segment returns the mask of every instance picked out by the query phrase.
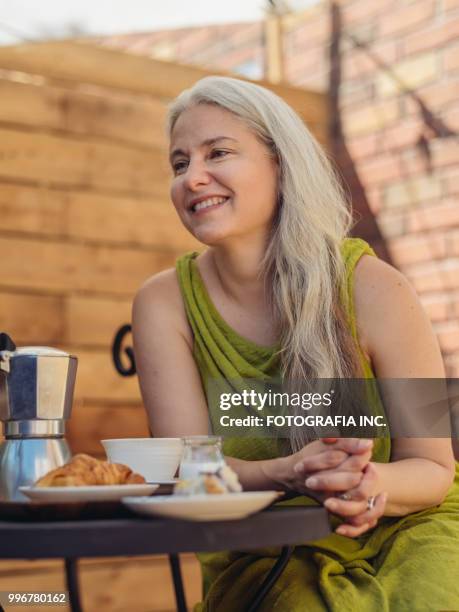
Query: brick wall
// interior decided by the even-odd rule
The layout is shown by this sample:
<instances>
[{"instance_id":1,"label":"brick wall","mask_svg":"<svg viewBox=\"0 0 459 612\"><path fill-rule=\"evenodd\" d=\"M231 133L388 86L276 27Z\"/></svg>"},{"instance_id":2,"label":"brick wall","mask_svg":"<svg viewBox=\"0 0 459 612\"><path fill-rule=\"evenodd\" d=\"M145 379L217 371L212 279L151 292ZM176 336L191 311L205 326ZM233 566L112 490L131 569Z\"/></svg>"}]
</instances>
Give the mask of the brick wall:
<instances>
[{"instance_id":1,"label":"brick wall","mask_svg":"<svg viewBox=\"0 0 459 612\"><path fill-rule=\"evenodd\" d=\"M262 22L253 22L208 26L204 28L195 27L146 33L140 33L96 39L104 46L127 49L131 52L148 55L160 59L175 61L199 66L210 70L214 69L227 70L255 79L262 78L264 71L264 48L263 44L264 30Z\"/></svg>"},{"instance_id":2,"label":"brick wall","mask_svg":"<svg viewBox=\"0 0 459 612\"><path fill-rule=\"evenodd\" d=\"M449 377L459 377L459 205L457 199L459 173L458 162L459 65L457 59L459 52L459 1L432 0L402 1L355 0L340 2L342 82L339 93L339 105L344 141L360 180L364 186L370 207L376 217L394 264L406 274L416 289L437 333ZM355 46L356 39L366 47Z\"/></svg>"},{"instance_id":3,"label":"brick wall","mask_svg":"<svg viewBox=\"0 0 459 612\"><path fill-rule=\"evenodd\" d=\"M394 265L404 272L414 285L438 335L448 375L459 378L459 205L457 199L459 187L458 150L459 114L459 0L339 0L333 10L327 1L319 2L307 11L283 16L285 81L297 86L334 92L335 153L345 177L353 193L355 206L363 217L374 216ZM176 30L104 40L103 44L125 46L134 51L168 59L200 64L208 68L227 69L256 79L264 72L263 23L253 23ZM337 59L330 60L333 49L338 50Z\"/></svg>"}]
</instances>

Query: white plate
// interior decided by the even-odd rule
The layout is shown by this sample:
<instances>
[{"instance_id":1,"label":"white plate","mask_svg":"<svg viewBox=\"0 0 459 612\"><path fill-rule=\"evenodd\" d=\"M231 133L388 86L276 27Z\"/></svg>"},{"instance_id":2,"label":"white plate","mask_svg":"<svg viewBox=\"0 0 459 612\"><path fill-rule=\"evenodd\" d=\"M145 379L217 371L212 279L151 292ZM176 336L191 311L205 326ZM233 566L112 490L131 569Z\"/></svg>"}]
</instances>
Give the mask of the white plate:
<instances>
[{"instance_id":1,"label":"white plate","mask_svg":"<svg viewBox=\"0 0 459 612\"><path fill-rule=\"evenodd\" d=\"M276 491L256 491L252 492L231 493L208 495L204 494L189 496L172 495L168 496L155 496L150 498L142 497L137 498L127 497L123 498L122 502L135 512L144 515L153 515L197 521L211 521L240 519L263 509L283 494Z\"/></svg>"},{"instance_id":2,"label":"white plate","mask_svg":"<svg viewBox=\"0 0 459 612\"><path fill-rule=\"evenodd\" d=\"M156 480L148 481L147 480L148 484L165 485L174 485L178 483L179 482L179 478L172 478L174 479L166 480Z\"/></svg>"},{"instance_id":3,"label":"white plate","mask_svg":"<svg viewBox=\"0 0 459 612\"><path fill-rule=\"evenodd\" d=\"M114 501L119 500L127 495L132 496L148 496L160 486L156 484L127 484L125 485L103 485L81 486L41 487L37 487L23 486L18 488L22 493L34 501L59 502L78 502L101 501Z\"/></svg>"}]
</instances>

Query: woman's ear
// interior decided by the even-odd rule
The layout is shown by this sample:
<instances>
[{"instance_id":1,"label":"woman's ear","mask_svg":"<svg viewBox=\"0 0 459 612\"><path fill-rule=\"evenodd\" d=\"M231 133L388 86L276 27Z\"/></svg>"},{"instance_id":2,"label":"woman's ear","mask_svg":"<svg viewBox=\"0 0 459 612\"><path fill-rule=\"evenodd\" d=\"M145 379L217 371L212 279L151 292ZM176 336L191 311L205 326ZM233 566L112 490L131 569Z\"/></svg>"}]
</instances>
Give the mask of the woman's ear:
<instances>
[{"instance_id":1,"label":"woman's ear","mask_svg":"<svg viewBox=\"0 0 459 612\"><path fill-rule=\"evenodd\" d=\"M277 192L277 196L276 200L279 208L283 203L282 181L282 177L281 166L279 159L276 157L275 161L276 167L276 178Z\"/></svg>"},{"instance_id":2,"label":"woman's ear","mask_svg":"<svg viewBox=\"0 0 459 612\"><path fill-rule=\"evenodd\" d=\"M282 187L280 179L280 172L278 172L277 184L276 195L277 210L281 210L280 209L283 204L283 196Z\"/></svg>"}]
</instances>

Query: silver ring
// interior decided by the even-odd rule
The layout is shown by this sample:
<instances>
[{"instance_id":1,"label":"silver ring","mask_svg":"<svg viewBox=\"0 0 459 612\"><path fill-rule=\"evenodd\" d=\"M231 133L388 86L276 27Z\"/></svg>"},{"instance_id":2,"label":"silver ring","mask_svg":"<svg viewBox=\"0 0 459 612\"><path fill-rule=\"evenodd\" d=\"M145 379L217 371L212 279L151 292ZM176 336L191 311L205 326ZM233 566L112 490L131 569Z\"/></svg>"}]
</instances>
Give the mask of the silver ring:
<instances>
[{"instance_id":1,"label":"silver ring","mask_svg":"<svg viewBox=\"0 0 459 612\"><path fill-rule=\"evenodd\" d=\"M374 508L375 504L375 496L372 496L368 498L367 503L367 510L370 510Z\"/></svg>"},{"instance_id":2,"label":"silver ring","mask_svg":"<svg viewBox=\"0 0 459 612\"><path fill-rule=\"evenodd\" d=\"M343 501L348 501L352 500L352 498L350 494L346 493L343 493L339 495L340 499L345 500Z\"/></svg>"}]
</instances>

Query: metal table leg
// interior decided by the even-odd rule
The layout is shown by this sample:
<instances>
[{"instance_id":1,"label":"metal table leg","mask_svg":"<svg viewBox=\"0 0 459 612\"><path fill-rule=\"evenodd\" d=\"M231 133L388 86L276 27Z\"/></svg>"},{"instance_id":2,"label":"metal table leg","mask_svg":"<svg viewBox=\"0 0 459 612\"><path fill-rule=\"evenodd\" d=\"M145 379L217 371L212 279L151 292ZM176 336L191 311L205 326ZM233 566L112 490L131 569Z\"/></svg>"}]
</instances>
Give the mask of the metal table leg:
<instances>
[{"instance_id":1,"label":"metal table leg","mask_svg":"<svg viewBox=\"0 0 459 612\"><path fill-rule=\"evenodd\" d=\"M72 612L82 612L79 590L78 575L77 558L65 558L65 569L67 589L69 593L70 607Z\"/></svg>"},{"instance_id":2,"label":"metal table leg","mask_svg":"<svg viewBox=\"0 0 459 612\"><path fill-rule=\"evenodd\" d=\"M169 559L173 580L177 608L177 612L187 612L187 608L181 572L180 562L179 555L175 554L170 554Z\"/></svg>"},{"instance_id":3,"label":"metal table leg","mask_svg":"<svg viewBox=\"0 0 459 612\"><path fill-rule=\"evenodd\" d=\"M246 611L247 612L255 612L261 604L263 600L282 573L293 553L295 546L284 546L281 550L281 554L258 590Z\"/></svg>"}]
</instances>

